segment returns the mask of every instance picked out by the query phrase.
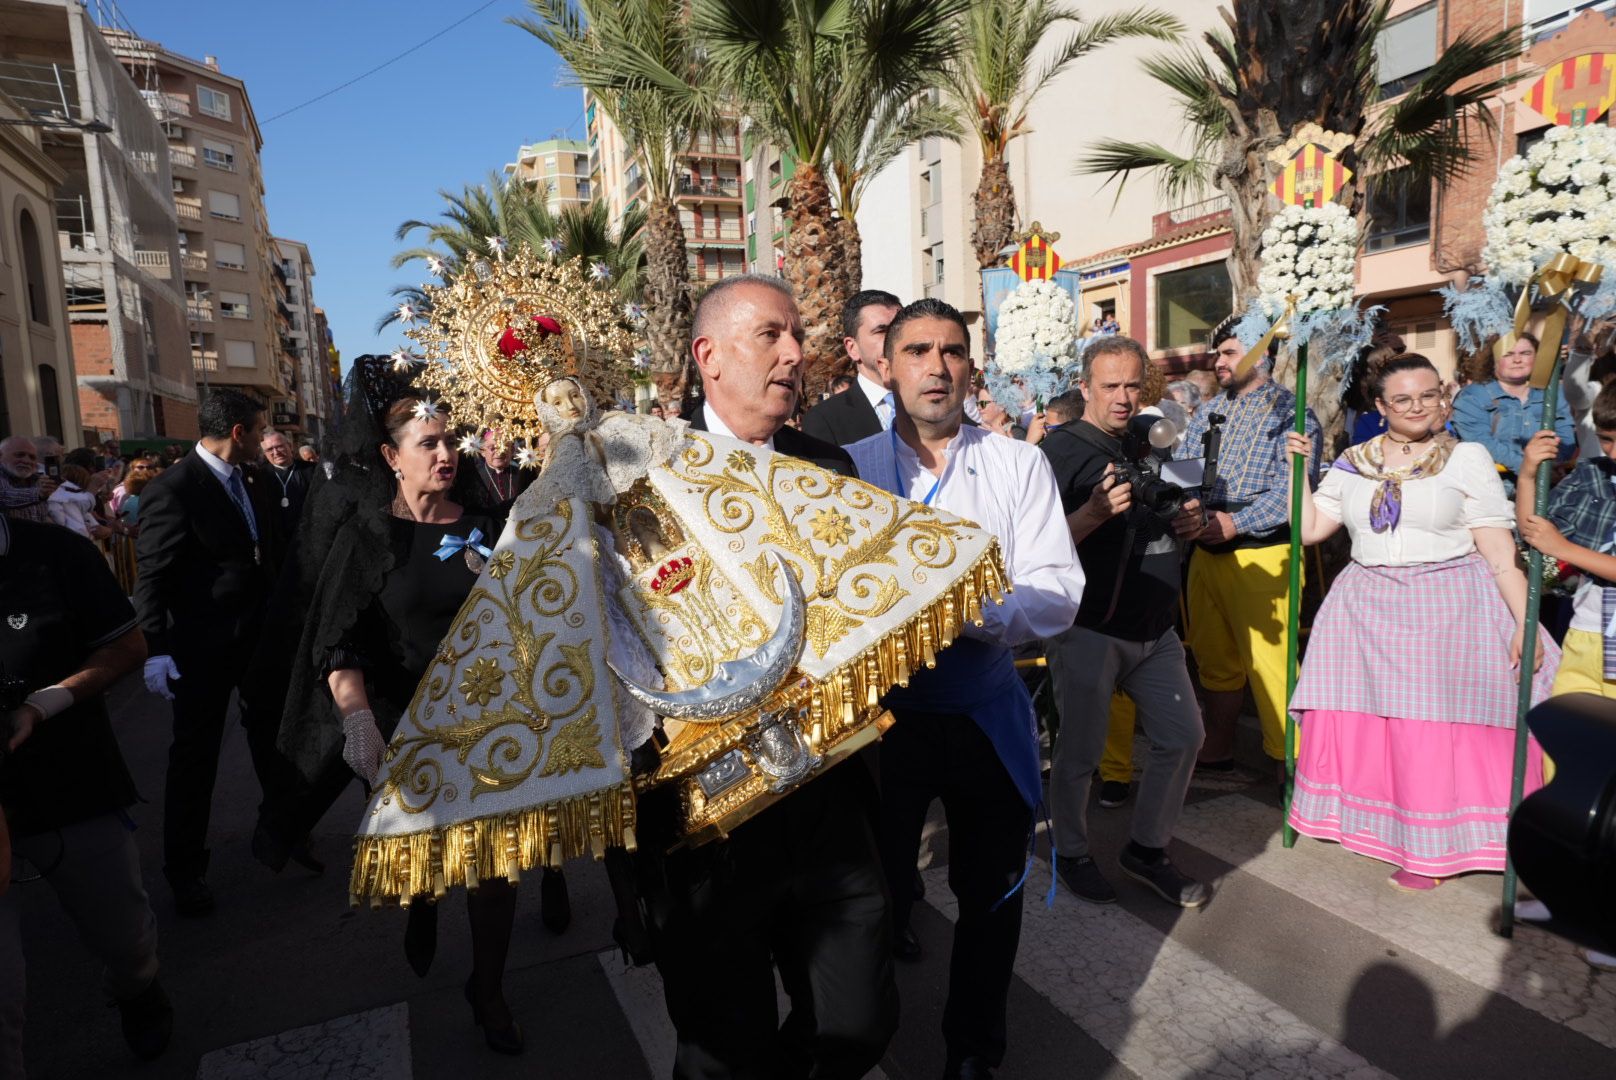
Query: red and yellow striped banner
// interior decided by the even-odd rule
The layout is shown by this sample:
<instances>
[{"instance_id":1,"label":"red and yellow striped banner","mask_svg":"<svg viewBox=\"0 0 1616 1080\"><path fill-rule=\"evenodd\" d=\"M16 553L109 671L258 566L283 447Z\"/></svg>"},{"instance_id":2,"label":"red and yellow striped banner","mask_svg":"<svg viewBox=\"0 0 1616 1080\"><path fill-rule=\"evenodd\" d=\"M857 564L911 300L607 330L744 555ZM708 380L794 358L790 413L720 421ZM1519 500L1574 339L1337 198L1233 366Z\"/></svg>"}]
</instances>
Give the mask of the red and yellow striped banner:
<instances>
[{"instance_id":1,"label":"red and yellow striped banner","mask_svg":"<svg viewBox=\"0 0 1616 1080\"><path fill-rule=\"evenodd\" d=\"M1270 186L1270 191L1283 203L1290 205L1309 205L1320 206L1333 199L1346 185L1353 173L1321 147L1311 143L1304 146L1286 165L1280 175Z\"/></svg>"},{"instance_id":2,"label":"red and yellow striped banner","mask_svg":"<svg viewBox=\"0 0 1616 1080\"><path fill-rule=\"evenodd\" d=\"M1025 241L1009 260L1009 265L1024 282L1037 279L1051 280L1062 265L1062 261L1053 248L1041 235L1034 234Z\"/></svg>"},{"instance_id":3,"label":"red and yellow striped banner","mask_svg":"<svg viewBox=\"0 0 1616 1080\"><path fill-rule=\"evenodd\" d=\"M1548 69L1526 92L1522 100L1536 112L1558 125L1580 126L1597 121L1616 101L1616 53L1589 53L1568 59Z\"/></svg>"}]
</instances>

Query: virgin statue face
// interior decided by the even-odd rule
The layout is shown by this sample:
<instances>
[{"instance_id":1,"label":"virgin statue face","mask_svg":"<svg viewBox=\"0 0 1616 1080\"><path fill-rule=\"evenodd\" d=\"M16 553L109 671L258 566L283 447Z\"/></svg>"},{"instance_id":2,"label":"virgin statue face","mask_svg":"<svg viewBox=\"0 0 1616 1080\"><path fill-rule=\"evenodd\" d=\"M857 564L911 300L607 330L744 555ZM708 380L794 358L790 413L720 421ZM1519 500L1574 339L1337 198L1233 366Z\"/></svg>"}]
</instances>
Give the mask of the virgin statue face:
<instances>
[{"instance_id":1,"label":"virgin statue face","mask_svg":"<svg viewBox=\"0 0 1616 1080\"><path fill-rule=\"evenodd\" d=\"M584 391L578 383L571 379L557 379L545 386L540 395L541 402L555 409L564 420L576 420L584 418L588 411L588 401Z\"/></svg>"}]
</instances>

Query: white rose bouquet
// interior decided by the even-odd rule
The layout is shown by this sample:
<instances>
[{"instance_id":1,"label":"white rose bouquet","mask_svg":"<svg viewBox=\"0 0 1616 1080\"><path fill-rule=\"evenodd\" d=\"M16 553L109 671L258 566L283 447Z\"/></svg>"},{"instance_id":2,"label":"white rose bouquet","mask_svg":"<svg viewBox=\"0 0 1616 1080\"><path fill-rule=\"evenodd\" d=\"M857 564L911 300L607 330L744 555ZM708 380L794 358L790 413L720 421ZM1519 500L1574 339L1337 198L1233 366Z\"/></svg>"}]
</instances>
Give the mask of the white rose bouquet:
<instances>
[{"instance_id":1,"label":"white rose bouquet","mask_svg":"<svg viewBox=\"0 0 1616 1080\"><path fill-rule=\"evenodd\" d=\"M1574 128L1554 126L1524 155L1513 156L1502 167L1483 215L1487 241L1483 253L1490 277L1503 284L1523 285L1548 260L1563 253L1616 270L1616 130L1603 123Z\"/></svg>"},{"instance_id":2,"label":"white rose bouquet","mask_svg":"<svg viewBox=\"0 0 1616 1080\"><path fill-rule=\"evenodd\" d=\"M1296 297L1297 315L1351 310L1355 283L1355 262L1359 232L1357 222L1340 203L1329 202L1315 207L1288 206L1271 221L1261 237L1262 264L1258 279L1259 303L1271 319L1280 317L1290 297Z\"/></svg>"},{"instance_id":3,"label":"white rose bouquet","mask_svg":"<svg viewBox=\"0 0 1616 1080\"><path fill-rule=\"evenodd\" d=\"M1021 284L1001 305L998 316L994 356L986 371L986 381L993 396L1008 408L1019 408L1025 394L1046 400L1062 390L1075 362L1077 336L1076 307L1068 292L1054 282L1035 279Z\"/></svg>"}]
</instances>

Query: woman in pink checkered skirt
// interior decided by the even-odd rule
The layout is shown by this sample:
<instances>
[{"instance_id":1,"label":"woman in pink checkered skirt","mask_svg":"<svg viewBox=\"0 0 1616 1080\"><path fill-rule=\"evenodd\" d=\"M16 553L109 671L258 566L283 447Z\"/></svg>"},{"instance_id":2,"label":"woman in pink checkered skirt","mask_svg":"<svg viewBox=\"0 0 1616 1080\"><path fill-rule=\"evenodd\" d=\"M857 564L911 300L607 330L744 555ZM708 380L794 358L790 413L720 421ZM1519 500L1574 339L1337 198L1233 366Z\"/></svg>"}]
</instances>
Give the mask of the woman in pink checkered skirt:
<instances>
[{"instance_id":1,"label":"woman in pink checkered skirt","mask_svg":"<svg viewBox=\"0 0 1616 1080\"><path fill-rule=\"evenodd\" d=\"M1513 540L1514 513L1489 453L1481 444L1458 442L1442 429L1446 403L1438 371L1424 356L1405 354L1385 362L1370 381L1376 406L1387 420L1387 432L1347 450L1301 503L1303 542L1319 543L1345 525L1352 542L1352 561L1334 582L1312 626L1306 659L1290 707L1298 720L1300 747L1289 821L1297 831L1394 865L1392 885L1426 891L1453 874L1503 869L1526 587ZM1538 700L1548 695L1560 652L1541 633L1534 690ZM1528 760L1527 791L1541 785L1542 758L1534 741ZM1308 454L1308 440L1291 436L1291 454Z\"/></svg>"}]
</instances>

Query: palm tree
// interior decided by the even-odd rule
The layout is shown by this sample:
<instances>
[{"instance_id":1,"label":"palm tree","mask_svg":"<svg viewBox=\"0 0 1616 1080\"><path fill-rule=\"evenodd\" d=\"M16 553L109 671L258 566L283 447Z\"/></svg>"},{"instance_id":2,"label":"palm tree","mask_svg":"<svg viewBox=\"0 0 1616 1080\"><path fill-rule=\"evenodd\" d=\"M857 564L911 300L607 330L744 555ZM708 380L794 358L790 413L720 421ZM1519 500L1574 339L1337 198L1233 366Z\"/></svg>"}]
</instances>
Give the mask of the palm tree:
<instances>
[{"instance_id":1,"label":"palm tree","mask_svg":"<svg viewBox=\"0 0 1616 1080\"><path fill-rule=\"evenodd\" d=\"M843 265L847 253L825 169L834 138L850 129L863 134L872 102L905 101L929 85L955 48L953 25L969 0L692 0L692 26L707 54L713 75L771 142L799 163L787 187L789 226L785 244L784 273L797 298L807 332L807 388L811 394L827 379L840 354L839 311L850 293ZM857 235L849 208L840 210L846 232Z\"/></svg>"},{"instance_id":2,"label":"palm tree","mask_svg":"<svg viewBox=\"0 0 1616 1080\"><path fill-rule=\"evenodd\" d=\"M645 240L646 264L643 285L652 372L662 401L682 404L696 382L690 347L692 309L684 235L675 201L680 156L687 149L693 134L711 122L716 112L716 96L703 87L701 58L690 30L686 0L575 0L528 0L534 17L509 20L550 46L566 64L574 81L588 91L617 126L634 150L646 184Z\"/></svg>"},{"instance_id":3,"label":"palm tree","mask_svg":"<svg viewBox=\"0 0 1616 1080\"><path fill-rule=\"evenodd\" d=\"M1499 76L1500 67L1520 54L1523 39L1518 25L1490 34L1466 32L1441 48L1431 67L1402 95L1383 103L1375 48L1391 7L1391 0L1292 0L1280 6L1261 0L1235 0L1225 14L1226 26L1205 35L1206 48L1147 59L1145 70L1174 95L1191 134L1192 149L1180 156L1157 144L1108 139L1095 144L1076 164L1079 173L1108 175L1123 183L1134 171L1154 173L1161 192L1175 202L1215 188L1231 202L1233 246L1227 261L1238 306L1254 295L1260 259L1258 239L1269 215L1270 151L1284 144L1304 122L1356 138L1337 158L1355 174L1348 207L1365 218L1370 185L1440 185L1467 171L1472 161L1471 136L1495 125L1486 103L1525 72ZM1341 406L1338 374L1312 380L1309 399L1327 431L1338 430Z\"/></svg>"},{"instance_id":4,"label":"palm tree","mask_svg":"<svg viewBox=\"0 0 1616 1080\"><path fill-rule=\"evenodd\" d=\"M855 219L870 181L912 144L931 137L956 141L966 133L955 112L941 105L929 93L911 94L900 90L870 102L868 108L858 110L833 132L827 154L831 185L840 217L836 222L841 246L841 263L847 296L862 288L862 243Z\"/></svg>"},{"instance_id":5,"label":"palm tree","mask_svg":"<svg viewBox=\"0 0 1616 1080\"><path fill-rule=\"evenodd\" d=\"M981 268L999 265L1001 252L1015 233L1016 201L1005 155L1009 144L1029 132L1028 113L1035 98L1075 61L1105 44L1130 36L1175 41L1185 28L1178 18L1156 9L1142 8L1086 20L1056 0L973 0L960 30L962 45L957 60L945 70L942 84L946 100L977 135L983 167L973 199L972 247ZM1068 22L1072 32L1035 71L1034 59L1049 31Z\"/></svg>"},{"instance_id":6,"label":"palm tree","mask_svg":"<svg viewBox=\"0 0 1616 1080\"><path fill-rule=\"evenodd\" d=\"M416 261L439 258L451 272L471 258L491 258L490 238L502 237L510 247L527 247L537 251L551 238L560 242L559 259L579 258L606 266L617 289L625 300L639 300L644 258L644 211L629 210L615 228L611 225L609 207L598 198L586 204L563 206L558 213L550 211L547 192L492 175L486 184L467 185L460 194L439 191L447 207L436 221L413 219L400 224L394 238L402 241L413 233L425 231L428 244L400 251L390 262L395 269ZM418 286L397 286L390 294L424 311L431 303ZM378 330L397 320L396 308L379 319Z\"/></svg>"}]
</instances>

